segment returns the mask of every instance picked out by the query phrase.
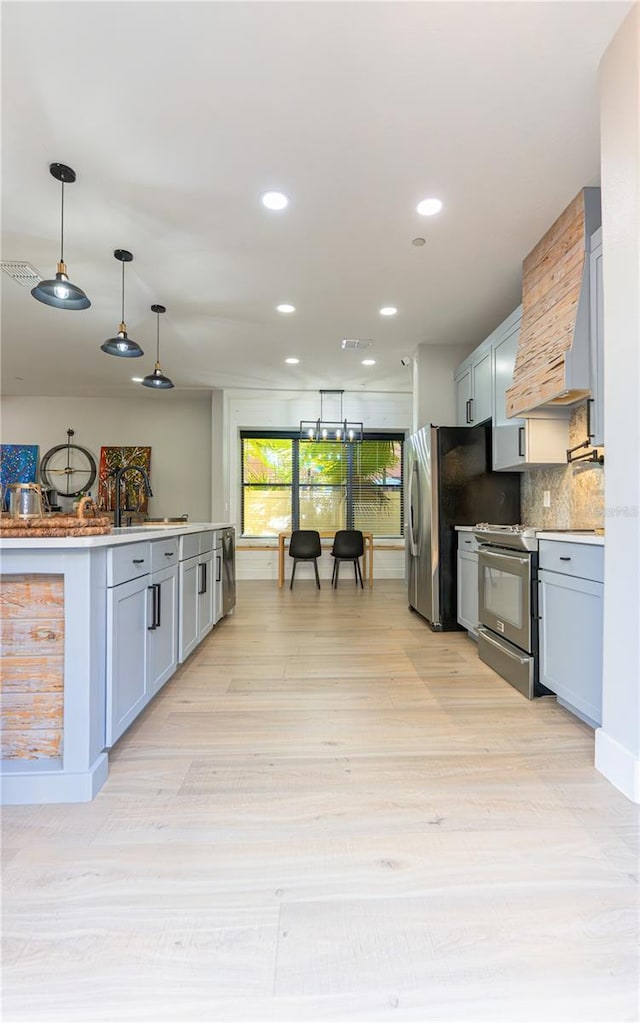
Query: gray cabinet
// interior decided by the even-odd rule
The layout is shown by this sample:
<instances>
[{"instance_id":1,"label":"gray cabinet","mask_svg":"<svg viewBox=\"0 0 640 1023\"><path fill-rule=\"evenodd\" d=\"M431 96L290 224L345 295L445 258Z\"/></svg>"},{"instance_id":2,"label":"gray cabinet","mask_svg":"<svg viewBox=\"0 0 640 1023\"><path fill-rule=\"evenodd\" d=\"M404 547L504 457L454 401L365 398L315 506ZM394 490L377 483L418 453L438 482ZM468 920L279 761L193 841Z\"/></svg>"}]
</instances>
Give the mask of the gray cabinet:
<instances>
[{"instance_id":1,"label":"gray cabinet","mask_svg":"<svg viewBox=\"0 0 640 1023\"><path fill-rule=\"evenodd\" d=\"M169 680L176 670L178 659L177 641L178 637L178 565L173 565L153 574L150 581L151 599L151 619L148 628L148 697L152 697Z\"/></svg>"},{"instance_id":2,"label":"gray cabinet","mask_svg":"<svg viewBox=\"0 0 640 1023\"><path fill-rule=\"evenodd\" d=\"M569 445L568 430L568 412L564 409L546 409L544 415L523 419L514 418L508 419L506 415L506 390L511 386L518 345L522 314L520 306L492 335L493 373L493 393L492 468L497 471L525 471L532 468L566 463L566 452Z\"/></svg>"},{"instance_id":3,"label":"gray cabinet","mask_svg":"<svg viewBox=\"0 0 640 1023\"><path fill-rule=\"evenodd\" d=\"M594 446L604 446L604 335L603 290L602 237L602 230L598 229L592 236L590 242L590 336L591 378L590 426L591 441Z\"/></svg>"},{"instance_id":4,"label":"gray cabinet","mask_svg":"<svg viewBox=\"0 0 640 1023\"><path fill-rule=\"evenodd\" d=\"M477 636L478 618L478 542L472 534L459 530L458 535L457 566L457 622L473 635Z\"/></svg>"},{"instance_id":5,"label":"gray cabinet","mask_svg":"<svg viewBox=\"0 0 640 1023\"><path fill-rule=\"evenodd\" d=\"M601 724L602 684L603 588L603 568L604 550L601 546L546 540L541 540L539 552L540 660L540 681L557 695L558 701L594 728Z\"/></svg>"},{"instance_id":6,"label":"gray cabinet","mask_svg":"<svg viewBox=\"0 0 640 1023\"><path fill-rule=\"evenodd\" d=\"M200 575L199 568L199 558L197 556L180 562L179 569L179 638L178 655L179 663L183 663L196 647L199 641L198 622L199 586Z\"/></svg>"},{"instance_id":7,"label":"gray cabinet","mask_svg":"<svg viewBox=\"0 0 640 1023\"><path fill-rule=\"evenodd\" d=\"M214 550L214 531L209 530L182 537L180 542L179 591L178 661L182 664L215 625L216 565Z\"/></svg>"},{"instance_id":8,"label":"gray cabinet","mask_svg":"<svg viewBox=\"0 0 640 1023\"><path fill-rule=\"evenodd\" d=\"M147 700L147 677L148 653L147 630L149 619L150 594L149 583L152 562L150 543L143 542L110 549L107 558L106 683L106 744L109 748L123 733L143 708Z\"/></svg>"},{"instance_id":9,"label":"gray cabinet","mask_svg":"<svg viewBox=\"0 0 640 1023\"><path fill-rule=\"evenodd\" d=\"M475 425L490 419L492 414L492 378L491 345L484 341L455 372L454 379L456 395L457 425Z\"/></svg>"},{"instance_id":10,"label":"gray cabinet","mask_svg":"<svg viewBox=\"0 0 640 1023\"><path fill-rule=\"evenodd\" d=\"M149 701L175 672L177 664L177 631L178 591L177 541L169 540L123 546L109 552L107 571L107 598L106 745L111 747L135 719Z\"/></svg>"}]
</instances>

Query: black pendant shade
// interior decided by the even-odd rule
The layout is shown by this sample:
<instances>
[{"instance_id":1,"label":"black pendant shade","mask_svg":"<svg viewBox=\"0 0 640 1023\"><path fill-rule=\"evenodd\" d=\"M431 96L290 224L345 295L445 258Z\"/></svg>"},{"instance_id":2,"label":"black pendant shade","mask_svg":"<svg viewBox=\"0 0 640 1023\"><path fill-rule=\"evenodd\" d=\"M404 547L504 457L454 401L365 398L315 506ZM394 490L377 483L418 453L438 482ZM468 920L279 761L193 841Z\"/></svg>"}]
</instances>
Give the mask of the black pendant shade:
<instances>
[{"instance_id":1,"label":"black pendant shade","mask_svg":"<svg viewBox=\"0 0 640 1023\"><path fill-rule=\"evenodd\" d=\"M114 250L114 257L122 263L122 304L121 321L117 335L106 340L101 346L101 350L108 354L120 357L133 358L142 356L144 352L138 343L128 337L124 317L124 273L125 263L133 261L133 256L128 250Z\"/></svg>"},{"instance_id":2,"label":"black pendant shade","mask_svg":"<svg viewBox=\"0 0 640 1023\"><path fill-rule=\"evenodd\" d=\"M154 371L143 379L142 385L150 388L161 389L169 389L174 387L173 382L162 371L159 359L159 315L167 311L165 306L155 304L150 307L152 311L157 314L157 337L156 360Z\"/></svg>"},{"instance_id":3,"label":"black pendant shade","mask_svg":"<svg viewBox=\"0 0 640 1023\"><path fill-rule=\"evenodd\" d=\"M63 253L64 233L64 185L72 183L76 180L76 175L72 168L60 163L52 163L49 168L52 176L61 182L62 195L61 202L61 234L60 257L57 268L55 279L42 281L37 284L31 291L31 295L37 300L47 305L62 309L79 310L89 308L91 303L82 289L73 284L69 281Z\"/></svg>"}]
</instances>

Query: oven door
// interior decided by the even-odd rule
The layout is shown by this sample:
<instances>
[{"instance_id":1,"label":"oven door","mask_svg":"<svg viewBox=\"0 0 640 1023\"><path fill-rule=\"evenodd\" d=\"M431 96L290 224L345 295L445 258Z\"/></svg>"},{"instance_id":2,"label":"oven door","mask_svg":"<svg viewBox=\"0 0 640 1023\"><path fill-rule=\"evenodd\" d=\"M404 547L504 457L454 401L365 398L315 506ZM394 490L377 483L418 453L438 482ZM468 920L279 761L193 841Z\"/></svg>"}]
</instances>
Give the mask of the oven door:
<instances>
[{"instance_id":1,"label":"oven door","mask_svg":"<svg viewBox=\"0 0 640 1023\"><path fill-rule=\"evenodd\" d=\"M506 549L481 545L478 558L479 622L494 633L503 637L515 646L528 653L533 653L533 643L531 613L531 584L532 564L531 555Z\"/></svg>"}]
</instances>

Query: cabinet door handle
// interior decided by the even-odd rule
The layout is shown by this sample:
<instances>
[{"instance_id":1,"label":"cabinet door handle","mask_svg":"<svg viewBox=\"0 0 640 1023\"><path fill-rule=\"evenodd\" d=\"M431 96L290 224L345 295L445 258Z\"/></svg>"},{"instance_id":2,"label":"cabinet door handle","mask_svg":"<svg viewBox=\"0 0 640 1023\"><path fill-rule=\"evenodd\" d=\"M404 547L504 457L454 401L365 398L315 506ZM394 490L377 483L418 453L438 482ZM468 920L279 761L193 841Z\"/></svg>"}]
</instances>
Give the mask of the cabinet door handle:
<instances>
[{"instance_id":1,"label":"cabinet door handle","mask_svg":"<svg viewBox=\"0 0 640 1023\"><path fill-rule=\"evenodd\" d=\"M168 558L172 557L174 556L174 552L165 552L164 556Z\"/></svg>"},{"instance_id":2,"label":"cabinet door handle","mask_svg":"<svg viewBox=\"0 0 640 1023\"><path fill-rule=\"evenodd\" d=\"M465 540L464 542L467 544L471 544L473 542L470 540Z\"/></svg>"},{"instance_id":3,"label":"cabinet door handle","mask_svg":"<svg viewBox=\"0 0 640 1023\"><path fill-rule=\"evenodd\" d=\"M152 594L152 605L151 618L152 624L147 627L148 631L152 631L156 629L157 606L156 595L157 590L156 588L156 584L151 584L153 585L148 586L148 590L150 590Z\"/></svg>"},{"instance_id":4,"label":"cabinet door handle","mask_svg":"<svg viewBox=\"0 0 640 1023\"><path fill-rule=\"evenodd\" d=\"M222 558L218 555L216 558L217 565L216 582L221 582L221 568Z\"/></svg>"},{"instance_id":5,"label":"cabinet door handle","mask_svg":"<svg viewBox=\"0 0 640 1023\"><path fill-rule=\"evenodd\" d=\"M571 557L569 556L560 556L559 560L564 561L571 561Z\"/></svg>"},{"instance_id":6,"label":"cabinet door handle","mask_svg":"<svg viewBox=\"0 0 640 1023\"><path fill-rule=\"evenodd\" d=\"M203 563L199 566L200 570L200 588L198 592L200 596L207 592L207 574L206 570L207 568L206 563Z\"/></svg>"},{"instance_id":7,"label":"cabinet door handle","mask_svg":"<svg viewBox=\"0 0 640 1023\"><path fill-rule=\"evenodd\" d=\"M133 560L133 564L140 564L144 563L145 558L141 558L135 559L135 558L131 560Z\"/></svg>"},{"instance_id":8,"label":"cabinet door handle","mask_svg":"<svg viewBox=\"0 0 640 1023\"><path fill-rule=\"evenodd\" d=\"M161 583L155 584L156 588L157 597L156 604L156 627L161 627Z\"/></svg>"},{"instance_id":9,"label":"cabinet door handle","mask_svg":"<svg viewBox=\"0 0 640 1023\"><path fill-rule=\"evenodd\" d=\"M470 422L470 418L469 417L470 415L469 410L470 400L469 398L466 402L465 407L465 419L467 424L471 423Z\"/></svg>"},{"instance_id":10,"label":"cabinet door handle","mask_svg":"<svg viewBox=\"0 0 640 1023\"><path fill-rule=\"evenodd\" d=\"M519 427L518 436L518 455L521 457L525 457L524 444L525 427Z\"/></svg>"},{"instance_id":11,"label":"cabinet door handle","mask_svg":"<svg viewBox=\"0 0 640 1023\"><path fill-rule=\"evenodd\" d=\"M473 409L474 399L470 397L469 402L469 422L472 423L474 422Z\"/></svg>"}]
</instances>

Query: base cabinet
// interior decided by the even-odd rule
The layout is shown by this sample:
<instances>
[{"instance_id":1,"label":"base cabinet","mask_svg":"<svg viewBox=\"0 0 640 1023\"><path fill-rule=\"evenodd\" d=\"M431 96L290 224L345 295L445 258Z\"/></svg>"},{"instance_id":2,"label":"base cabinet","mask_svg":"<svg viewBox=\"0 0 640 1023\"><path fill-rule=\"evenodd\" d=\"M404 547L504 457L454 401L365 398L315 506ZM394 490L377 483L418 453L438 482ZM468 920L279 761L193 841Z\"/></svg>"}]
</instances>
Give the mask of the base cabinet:
<instances>
[{"instance_id":1,"label":"base cabinet","mask_svg":"<svg viewBox=\"0 0 640 1023\"><path fill-rule=\"evenodd\" d=\"M148 694L149 698L157 693L175 672L178 660L178 571L175 565L151 576L151 623L147 626L149 648L148 655Z\"/></svg>"},{"instance_id":2,"label":"base cabinet","mask_svg":"<svg viewBox=\"0 0 640 1023\"><path fill-rule=\"evenodd\" d=\"M199 560L197 556L180 563L179 568L179 628L178 661L183 663L199 643L198 620L199 592Z\"/></svg>"},{"instance_id":3,"label":"base cabinet","mask_svg":"<svg viewBox=\"0 0 640 1023\"><path fill-rule=\"evenodd\" d=\"M478 546L476 538L461 531L458 535L457 570L457 622L475 636L477 635L478 619Z\"/></svg>"},{"instance_id":4,"label":"base cabinet","mask_svg":"<svg viewBox=\"0 0 640 1023\"><path fill-rule=\"evenodd\" d=\"M602 694L603 583L602 568L602 548L589 548L584 562L581 555L586 545L540 541L539 595L540 617L540 682L557 695L558 701L594 728L601 724ZM544 550L549 547L562 549L562 553ZM569 572L556 571L557 567L568 567ZM587 574L598 578L583 578ZM583 576L569 573L583 572Z\"/></svg>"},{"instance_id":5,"label":"base cabinet","mask_svg":"<svg viewBox=\"0 0 640 1023\"><path fill-rule=\"evenodd\" d=\"M198 599L198 643L202 641L211 630L215 620L215 609L214 605L215 595L215 562L214 551L212 550L199 556L198 563L199 578Z\"/></svg>"},{"instance_id":6,"label":"base cabinet","mask_svg":"<svg viewBox=\"0 0 640 1023\"><path fill-rule=\"evenodd\" d=\"M106 716L106 746L111 747L143 709L147 700L147 676L148 654L147 628L150 618L148 609L150 602L149 575L109 588L107 595L107 663L106 686L107 699Z\"/></svg>"},{"instance_id":7,"label":"base cabinet","mask_svg":"<svg viewBox=\"0 0 640 1023\"><path fill-rule=\"evenodd\" d=\"M178 662L183 663L212 629L216 621L217 570L216 552L214 546L216 534L213 530L188 536L188 543L183 544L181 560L179 566L179 616L178 639Z\"/></svg>"}]
</instances>

